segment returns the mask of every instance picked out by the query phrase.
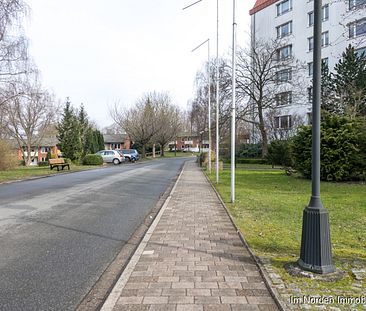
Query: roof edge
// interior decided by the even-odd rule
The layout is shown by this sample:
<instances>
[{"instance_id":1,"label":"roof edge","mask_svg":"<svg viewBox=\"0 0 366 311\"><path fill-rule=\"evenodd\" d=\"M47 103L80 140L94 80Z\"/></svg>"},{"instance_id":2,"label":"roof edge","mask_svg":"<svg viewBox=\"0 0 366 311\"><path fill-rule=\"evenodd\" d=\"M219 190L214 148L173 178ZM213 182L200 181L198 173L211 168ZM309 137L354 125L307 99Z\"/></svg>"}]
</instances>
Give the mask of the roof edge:
<instances>
[{"instance_id":1,"label":"roof edge","mask_svg":"<svg viewBox=\"0 0 366 311\"><path fill-rule=\"evenodd\" d=\"M257 1L254 6L249 12L250 15L252 15L256 13L280 0L257 0Z\"/></svg>"}]
</instances>

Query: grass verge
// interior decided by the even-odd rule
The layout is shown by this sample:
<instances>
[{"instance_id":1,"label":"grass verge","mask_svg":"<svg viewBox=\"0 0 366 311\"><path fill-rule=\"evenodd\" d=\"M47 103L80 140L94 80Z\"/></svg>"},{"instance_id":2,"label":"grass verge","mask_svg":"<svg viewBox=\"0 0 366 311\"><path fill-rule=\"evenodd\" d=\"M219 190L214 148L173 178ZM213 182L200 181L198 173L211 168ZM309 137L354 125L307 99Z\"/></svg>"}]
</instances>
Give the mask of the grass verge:
<instances>
[{"instance_id":1,"label":"grass verge","mask_svg":"<svg viewBox=\"0 0 366 311\"><path fill-rule=\"evenodd\" d=\"M45 176L58 174L64 171L57 171L57 169L50 170L49 166L40 167L36 166L24 167L25 166L20 166L14 169L4 171L0 171L0 183L3 182L27 179L35 177ZM94 169L101 166L90 166L78 165L70 164L70 171L78 171ZM68 172L67 168L64 172Z\"/></svg>"},{"instance_id":2,"label":"grass verge","mask_svg":"<svg viewBox=\"0 0 366 311\"><path fill-rule=\"evenodd\" d=\"M230 171L226 169L220 172L220 183L215 185L215 171L209 176L222 197L239 228L255 254L264 259L269 259L276 271L281 277L285 284L282 294L287 295L303 295L354 296L365 295L366 289L366 280L364 274L361 280L356 280L353 271L366 268L366 184L338 183L321 183L322 202L329 212L334 263L338 269L346 272L346 277L339 281L327 282L303 278L292 277L284 269L284 264L296 261L299 256L301 240L302 213L310 198L311 181L292 176L286 176L282 170L272 169L267 166L245 164L236 168L236 193L235 204L230 204ZM351 306L345 308L336 304L324 307L336 306L344 310L351 310ZM364 310L361 305L355 305L353 310Z\"/></svg>"}]
</instances>

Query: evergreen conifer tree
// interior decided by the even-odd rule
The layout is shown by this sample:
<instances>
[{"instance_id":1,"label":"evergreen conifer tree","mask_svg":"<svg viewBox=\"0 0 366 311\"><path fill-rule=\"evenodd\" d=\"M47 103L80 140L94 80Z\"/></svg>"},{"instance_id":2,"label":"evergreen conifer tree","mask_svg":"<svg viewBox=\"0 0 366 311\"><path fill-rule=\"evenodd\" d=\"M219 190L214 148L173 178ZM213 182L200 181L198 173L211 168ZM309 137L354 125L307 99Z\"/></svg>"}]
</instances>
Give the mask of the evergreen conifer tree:
<instances>
[{"instance_id":1,"label":"evergreen conifer tree","mask_svg":"<svg viewBox=\"0 0 366 311\"><path fill-rule=\"evenodd\" d=\"M353 46L349 45L339 61L335 66L335 72L332 79L335 87L336 96L335 100L338 101L338 104L341 114L351 116L349 117L366 116L366 110L366 58L361 55L357 55Z\"/></svg>"},{"instance_id":2,"label":"evergreen conifer tree","mask_svg":"<svg viewBox=\"0 0 366 311\"><path fill-rule=\"evenodd\" d=\"M72 160L76 160L80 158L81 148L81 142L79 132L79 128L78 119L76 114L70 103L69 98L67 99L62 116L62 118L57 127L58 131L58 135L57 138L59 139L61 152L63 153L64 157L69 158Z\"/></svg>"}]
</instances>

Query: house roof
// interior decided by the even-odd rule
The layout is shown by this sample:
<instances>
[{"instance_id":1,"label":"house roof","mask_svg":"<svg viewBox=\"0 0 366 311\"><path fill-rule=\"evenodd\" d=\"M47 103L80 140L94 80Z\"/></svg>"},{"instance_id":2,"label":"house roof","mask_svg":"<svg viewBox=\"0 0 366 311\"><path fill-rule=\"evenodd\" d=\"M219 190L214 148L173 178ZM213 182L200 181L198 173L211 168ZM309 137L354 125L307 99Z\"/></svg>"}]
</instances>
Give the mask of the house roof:
<instances>
[{"instance_id":1,"label":"house roof","mask_svg":"<svg viewBox=\"0 0 366 311\"><path fill-rule=\"evenodd\" d=\"M249 12L250 15L252 15L265 8L280 0L257 0L254 6Z\"/></svg>"},{"instance_id":2,"label":"house roof","mask_svg":"<svg viewBox=\"0 0 366 311\"><path fill-rule=\"evenodd\" d=\"M125 134L103 134L103 138L105 143L120 143L125 141L127 135Z\"/></svg>"},{"instance_id":3,"label":"house roof","mask_svg":"<svg viewBox=\"0 0 366 311\"><path fill-rule=\"evenodd\" d=\"M57 137L45 137L43 138L32 146L33 147L39 146L46 147L52 147L57 145L58 143L59 145L59 139L58 141ZM16 149L18 148L18 144L16 140L14 139L8 139L7 141L11 147ZM35 138L34 140L36 140Z\"/></svg>"}]
</instances>

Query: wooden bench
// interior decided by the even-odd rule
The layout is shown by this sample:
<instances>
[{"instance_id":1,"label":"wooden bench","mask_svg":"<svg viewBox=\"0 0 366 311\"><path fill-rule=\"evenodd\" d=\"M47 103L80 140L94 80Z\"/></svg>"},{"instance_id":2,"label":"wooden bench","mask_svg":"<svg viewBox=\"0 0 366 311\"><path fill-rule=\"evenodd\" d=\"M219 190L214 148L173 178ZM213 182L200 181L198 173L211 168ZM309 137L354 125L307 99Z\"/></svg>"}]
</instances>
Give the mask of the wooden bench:
<instances>
[{"instance_id":1,"label":"wooden bench","mask_svg":"<svg viewBox=\"0 0 366 311\"><path fill-rule=\"evenodd\" d=\"M54 159L49 159L49 163L51 171L54 167L56 167L58 172L59 171L60 166L63 171L64 167L68 167L68 170L70 170L70 168L69 163L65 163L65 162L64 158L58 158Z\"/></svg>"}]
</instances>

